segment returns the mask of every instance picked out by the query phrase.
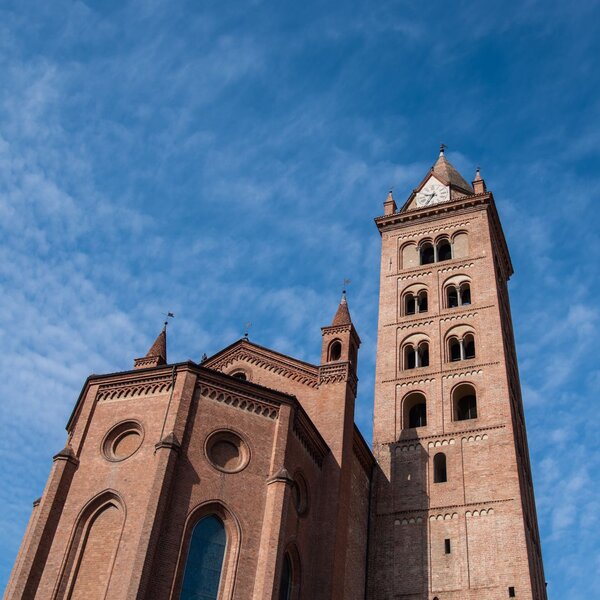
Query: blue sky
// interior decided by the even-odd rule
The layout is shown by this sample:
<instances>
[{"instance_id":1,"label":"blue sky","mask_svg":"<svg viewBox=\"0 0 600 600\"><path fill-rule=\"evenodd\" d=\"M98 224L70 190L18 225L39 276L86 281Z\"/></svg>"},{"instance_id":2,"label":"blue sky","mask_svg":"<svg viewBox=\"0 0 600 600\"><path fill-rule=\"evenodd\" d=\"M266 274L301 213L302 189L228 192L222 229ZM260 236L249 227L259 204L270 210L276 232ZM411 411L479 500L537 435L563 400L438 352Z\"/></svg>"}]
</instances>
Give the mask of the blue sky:
<instances>
[{"instance_id":1,"label":"blue sky","mask_svg":"<svg viewBox=\"0 0 600 600\"><path fill-rule=\"evenodd\" d=\"M41 494L53 454L65 444L65 424L86 375L131 368L133 358L144 354L159 330L166 310L177 314L169 334L170 361L197 360L238 339L250 320L252 340L310 361L319 361L320 326L330 322L339 299L342 278L350 278L349 304L362 341L357 422L370 437L377 313L379 236L373 223L391 184L401 204L435 160L440 141L448 145L447 156L470 181L478 164L496 198L516 271L510 286L549 595L553 600L583 599L600 586L598 404L600 373L596 342L599 332L600 75L599 3L590 1L404 2L236 2L5 0L0 3L0 378L0 588L5 585L34 500Z\"/></svg>"}]
</instances>

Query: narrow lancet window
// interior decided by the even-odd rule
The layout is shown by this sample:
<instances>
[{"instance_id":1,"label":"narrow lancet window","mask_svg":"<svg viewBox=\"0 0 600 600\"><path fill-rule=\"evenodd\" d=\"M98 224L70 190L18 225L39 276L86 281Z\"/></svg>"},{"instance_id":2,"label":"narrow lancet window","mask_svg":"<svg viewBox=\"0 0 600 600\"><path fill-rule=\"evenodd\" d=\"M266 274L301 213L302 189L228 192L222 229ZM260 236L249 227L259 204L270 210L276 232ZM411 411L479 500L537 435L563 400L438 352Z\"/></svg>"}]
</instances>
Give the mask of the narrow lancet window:
<instances>
[{"instance_id":1,"label":"narrow lancet window","mask_svg":"<svg viewBox=\"0 0 600 600\"><path fill-rule=\"evenodd\" d=\"M447 477L446 456L444 453L439 453L434 456L434 483L443 483L447 481Z\"/></svg>"},{"instance_id":2,"label":"narrow lancet window","mask_svg":"<svg viewBox=\"0 0 600 600\"><path fill-rule=\"evenodd\" d=\"M222 522L215 514L203 518L195 526L191 537L185 571L184 579L180 596L180 600L217 600L218 596L226 544L226 532Z\"/></svg>"}]
</instances>

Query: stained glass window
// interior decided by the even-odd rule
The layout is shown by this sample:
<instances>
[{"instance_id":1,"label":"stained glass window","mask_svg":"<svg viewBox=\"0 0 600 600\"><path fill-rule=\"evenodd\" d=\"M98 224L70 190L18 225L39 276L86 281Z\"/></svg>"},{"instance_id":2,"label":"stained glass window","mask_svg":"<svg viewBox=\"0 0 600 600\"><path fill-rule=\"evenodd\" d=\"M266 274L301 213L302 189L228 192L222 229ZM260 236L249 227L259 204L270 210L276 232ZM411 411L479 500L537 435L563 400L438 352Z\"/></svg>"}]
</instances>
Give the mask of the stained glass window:
<instances>
[{"instance_id":1,"label":"stained glass window","mask_svg":"<svg viewBox=\"0 0 600 600\"><path fill-rule=\"evenodd\" d=\"M226 533L223 523L218 517L211 515L200 520L194 527L190 542L180 600L217 600L226 543Z\"/></svg>"}]
</instances>

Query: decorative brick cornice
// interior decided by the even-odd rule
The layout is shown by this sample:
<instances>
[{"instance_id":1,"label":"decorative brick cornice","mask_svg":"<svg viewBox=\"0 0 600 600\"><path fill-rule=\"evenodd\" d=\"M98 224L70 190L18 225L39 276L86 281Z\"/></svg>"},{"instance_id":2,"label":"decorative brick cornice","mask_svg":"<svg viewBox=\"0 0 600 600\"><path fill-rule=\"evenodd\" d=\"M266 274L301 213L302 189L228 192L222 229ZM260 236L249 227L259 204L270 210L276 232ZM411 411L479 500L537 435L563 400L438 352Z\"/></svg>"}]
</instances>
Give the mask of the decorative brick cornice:
<instances>
[{"instance_id":1,"label":"decorative brick cornice","mask_svg":"<svg viewBox=\"0 0 600 600\"><path fill-rule=\"evenodd\" d=\"M439 314L429 313L421 313L419 317L404 318L400 321L385 324L384 327L392 327L396 326L399 330L410 329L432 325L437 319L441 323L467 318L471 318L477 316L479 311L495 308L495 305L475 306L471 305L467 308L441 309L445 312Z\"/></svg>"},{"instance_id":2,"label":"decorative brick cornice","mask_svg":"<svg viewBox=\"0 0 600 600\"><path fill-rule=\"evenodd\" d=\"M321 330L329 334L335 334L348 333L352 328L352 324L347 325L327 326L321 327Z\"/></svg>"},{"instance_id":3,"label":"decorative brick cornice","mask_svg":"<svg viewBox=\"0 0 600 600\"><path fill-rule=\"evenodd\" d=\"M398 330L415 329L415 328L426 327L434 323L433 319L429 318L428 320L413 320L400 324L399 322L387 324L386 323L385 327L398 326Z\"/></svg>"},{"instance_id":4,"label":"decorative brick cornice","mask_svg":"<svg viewBox=\"0 0 600 600\"><path fill-rule=\"evenodd\" d=\"M404 381L398 384L400 388L407 387L413 385L424 385L433 383L437 380L433 377L429 377L425 376L426 377L412 379L409 381ZM390 381L385 381L382 383L386 383ZM395 380L390 380L393 381Z\"/></svg>"},{"instance_id":5,"label":"decorative brick cornice","mask_svg":"<svg viewBox=\"0 0 600 600\"><path fill-rule=\"evenodd\" d=\"M112 383L104 383L99 386L96 398L99 401L103 401L161 394L171 392L173 378L171 374L166 375L143 377Z\"/></svg>"},{"instance_id":6,"label":"decorative brick cornice","mask_svg":"<svg viewBox=\"0 0 600 600\"><path fill-rule=\"evenodd\" d=\"M478 311L470 311L453 314L449 314L445 316L440 316L440 323L450 322L465 319L473 318L479 315Z\"/></svg>"},{"instance_id":7,"label":"decorative brick cornice","mask_svg":"<svg viewBox=\"0 0 600 600\"><path fill-rule=\"evenodd\" d=\"M149 368L153 368L165 364L163 357L153 356L145 356L147 357L135 358L134 361L134 369Z\"/></svg>"},{"instance_id":8,"label":"decorative brick cornice","mask_svg":"<svg viewBox=\"0 0 600 600\"><path fill-rule=\"evenodd\" d=\"M214 370L223 371L229 366L235 362L240 361L255 365L269 371L311 387L318 387L318 367L302 366L292 360L288 361L267 352L264 352L255 346L250 346L246 347L241 345L234 348L216 360L207 362L205 365Z\"/></svg>"},{"instance_id":9,"label":"decorative brick cornice","mask_svg":"<svg viewBox=\"0 0 600 600\"><path fill-rule=\"evenodd\" d=\"M465 262L457 264L449 264L446 266L438 268L438 273L445 273L453 271L461 270L465 270L471 268L475 266L475 262ZM483 259L485 257L473 257L472 261L478 261Z\"/></svg>"},{"instance_id":10,"label":"decorative brick cornice","mask_svg":"<svg viewBox=\"0 0 600 600\"><path fill-rule=\"evenodd\" d=\"M435 440L432 446L428 443L428 447L439 447L446 445L454 445L451 440L460 438L465 441L480 441L475 439L480 433L507 428L505 424L494 425L464 430L455 431L429 435L411 437L393 442L387 442L379 445L382 446L387 446L391 448L401 448L406 445L406 451L417 450L419 447L424 449L422 442L429 440ZM436 446L438 440L442 442ZM480 439L485 439L481 434Z\"/></svg>"},{"instance_id":11,"label":"decorative brick cornice","mask_svg":"<svg viewBox=\"0 0 600 600\"><path fill-rule=\"evenodd\" d=\"M387 274L386 277L397 277L399 281L403 280L419 278L432 275L434 269L439 273L444 273L459 270L466 270L475 266L475 262L479 261L486 258L482 256L465 258L464 257L438 263L434 263L426 265L420 265L412 269L399 271Z\"/></svg>"},{"instance_id":12,"label":"decorative brick cornice","mask_svg":"<svg viewBox=\"0 0 600 600\"><path fill-rule=\"evenodd\" d=\"M198 384L202 396L241 410L263 417L273 420L277 419L279 415L279 405L265 400L256 396L223 390L206 384L203 382Z\"/></svg>"},{"instance_id":13,"label":"decorative brick cornice","mask_svg":"<svg viewBox=\"0 0 600 600\"><path fill-rule=\"evenodd\" d=\"M328 446L318 433L303 411L296 410L293 421L293 431L296 437L313 461L321 468L325 457L329 450Z\"/></svg>"},{"instance_id":14,"label":"decorative brick cornice","mask_svg":"<svg viewBox=\"0 0 600 600\"><path fill-rule=\"evenodd\" d=\"M413 221L417 221L434 220L440 216L458 210L465 210L469 212L473 209L491 203L491 193L487 192L482 194L475 194L458 198L444 203L440 203L430 207L385 215L375 218L375 223L381 232L385 232L397 225L401 225L410 226Z\"/></svg>"},{"instance_id":15,"label":"decorative brick cornice","mask_svg":"<svg viewBox=\"0 0 600 600\"><path fill-rule=\"evenodd\" d=\"M456 511L464 512L465 516L469 513L469 516L474 516L473 511L478 511L481 517L481 510L487 510L489 515L493 515L494 512L489 513L490 505L498 505L516 501L514 498L504 498L506 499L487 500L476 502L432 507L428 509L410 509L398 511L389 511L378 513L378 516L390 516L415 515L415 523L416 521L416 515L420 516L423 520L433 517L437 520L438 515L442 515L442 521L447 514L453 515Z\"/></svg>"},{"instance_id":16,"label":"decorative brick cornice","mask_svg":"<svg viewBox=\"0 0 600 600\"><path fill-rule=\"evenodd\" d=\"M499 365L499 361L485 363L478 363L470 365L465 365L460 368L433 371L426 367L422 369L424 371L420 377L415 374L411 374L404 377L399 377L394 379L384 380L380 383L396 383L403 387L407 385L426 383L435 381L434 376L441 375L443 379L449 379L463 376L467 377L475 375L479 375L483 373L483 367Z\"/></svg>"},{"instance_id":17,"label":"decorative brick cornice","mask_svg":"<svg viewBox=\"0 0 600 600\"><path fill-rule=\"evenodd\" d=\"M466 370L459 372L455 372L442 376L443 380L453 379L467 377L465 378L470 378L476 376L483 375L483 369L473 369L471 370Z\"/></svg>"},{"instance_id":18,"label":"decorative brick cornice","mask_svg":"<svg viewBox=\"0 0 600 600\"><path fill-rule=\"evenodd\" d=\"M421 237L447 231L450 229L455 229L468 226L471 221L463 219L462 220L451 222L443 225L416 230L407 232L397 237L398 240L410 240Z\"/></svg>"},{"instance_id":19,"label":"decorative brick cornice","mask_svg":"<svg viewBox=\"0 0 600 600\"><path fill-rule=\"evenodd\" d=\"M395 273L389 274L385 277L398 277L398 280L401 281L413 279L417 279L431 275L432 275L432 270L419 270L419 271L400 276L399 277L399 273Z\"/></svg>"},{"instance_id":20,"label":"decorative brick cornice","mask_svg":"<svg viewBox=\"0 0 600 600\"><path fill-rule=\"evenodd\" d=\"M343 382L348 382L354 393L356 393L358 379L350 362L337 362L333 364L328 364L320 366L319 371L319 385Z\"/></svg>"}]
</instances>

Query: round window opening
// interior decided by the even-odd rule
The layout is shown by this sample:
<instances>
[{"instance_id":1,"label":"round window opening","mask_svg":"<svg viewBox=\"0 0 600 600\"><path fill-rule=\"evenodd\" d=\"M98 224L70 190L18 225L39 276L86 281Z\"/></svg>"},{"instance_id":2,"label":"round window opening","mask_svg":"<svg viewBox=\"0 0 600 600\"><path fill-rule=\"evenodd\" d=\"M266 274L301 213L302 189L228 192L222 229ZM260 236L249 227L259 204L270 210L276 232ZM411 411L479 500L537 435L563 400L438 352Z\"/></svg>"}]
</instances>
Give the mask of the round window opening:
<instances>
[{"instance_id":1,"label":"round window opening","mask_svg":"<svg viewBox=\"0 0 600 600\"><path fill-rule=\"evenodd\" d=\"M300 473L297 473L294 478L294 484L293 482L292 492L294 503L297 512L301 517L307 513L309 504L308 493L308 487L304 478Z\"/></svg>"},{"instance_id":2,"label":"round window opening","mask_svg":"<svg viewBox=\"0 0 600 600\"><path fill-rule=\"evenodd\" d=\"M213 466L219 470L228 473L234 473L243 469L247 464L249 460L249 450L247 445L241 437L235 433L230 431L217 431L210 435L206 443L206 455Z\"/></svg>"},{"instance_id":3,"label":"round window opening","mask_svg":"<svg viewBox=\"0 0 600 600\"><path fill-rule=\"evenodd\" d=\"M102 445L103 453L108 460L115 461L121 461L131 456L138 450L142 443L143 439L143 432L141 426L136 422L131 421L118 424L112 428L105 437Z\"/></svg>"}]
</instances>

